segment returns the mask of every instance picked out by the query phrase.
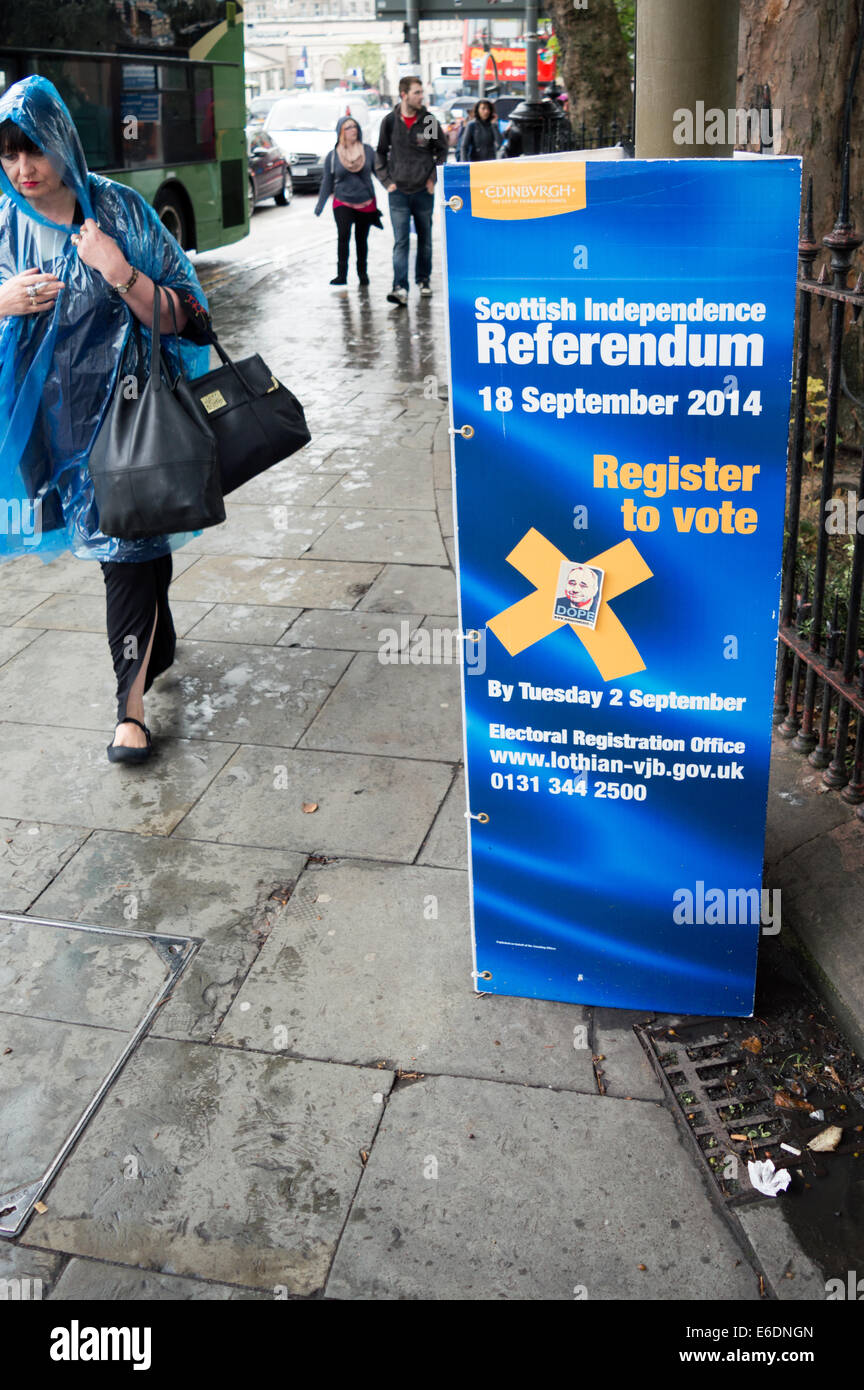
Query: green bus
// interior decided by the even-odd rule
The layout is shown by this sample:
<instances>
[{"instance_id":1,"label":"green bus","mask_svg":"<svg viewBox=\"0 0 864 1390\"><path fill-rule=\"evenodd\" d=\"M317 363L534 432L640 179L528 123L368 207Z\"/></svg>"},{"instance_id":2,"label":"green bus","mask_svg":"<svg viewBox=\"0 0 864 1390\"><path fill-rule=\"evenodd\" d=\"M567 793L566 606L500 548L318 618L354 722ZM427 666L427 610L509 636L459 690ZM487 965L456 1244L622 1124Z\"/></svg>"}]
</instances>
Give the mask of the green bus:
<instances>
[{"instance_id":1,"label":"green bus","mask_svg":"<svg viewBox=\"0 0 864 1390\"><path fill-rule=\"evenodd\" d=\"M238 240L248 234L247 164L242 11L233 0L92 0L83 6L76 0L27 0L19 5L3 5L0 14L0 92L27 75L40 74L52 81L66 101L81 137L89 169L137 189L153 206L184 249L203 251Z\"/></svg>"}]
</instances>

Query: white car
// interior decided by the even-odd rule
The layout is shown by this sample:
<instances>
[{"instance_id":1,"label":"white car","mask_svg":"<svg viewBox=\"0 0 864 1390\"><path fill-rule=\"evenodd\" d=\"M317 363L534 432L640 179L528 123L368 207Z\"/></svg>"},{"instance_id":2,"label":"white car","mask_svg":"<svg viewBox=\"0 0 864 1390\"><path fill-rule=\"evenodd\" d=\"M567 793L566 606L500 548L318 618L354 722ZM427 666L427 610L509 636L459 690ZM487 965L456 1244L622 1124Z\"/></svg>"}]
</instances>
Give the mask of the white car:
<instances>
[{"instance_id":1,"label":"white car","mask_svg":"<svg viewBox=\"0 0 864 1390\"><path fill-rule=\"evenodd\" d=\"M266 132L282 150L289 162L295 189L320 186L323 175L323 161L336 142L336 124L340 117L350 114L356 118L366 143L373 143L369 138L372 122L368 103L361 97L348 91L320 93L298 93L287 96L274 104L265 123Z\"/></svg>"}]
</instances>

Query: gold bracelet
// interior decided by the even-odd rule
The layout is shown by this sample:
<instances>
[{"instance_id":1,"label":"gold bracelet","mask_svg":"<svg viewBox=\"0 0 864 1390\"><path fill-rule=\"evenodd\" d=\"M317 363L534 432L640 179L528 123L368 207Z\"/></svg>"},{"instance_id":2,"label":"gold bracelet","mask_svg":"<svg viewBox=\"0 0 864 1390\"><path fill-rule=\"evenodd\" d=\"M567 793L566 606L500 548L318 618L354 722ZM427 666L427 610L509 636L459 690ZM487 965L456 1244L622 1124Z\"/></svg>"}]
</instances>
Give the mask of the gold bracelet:
<instances>
[{"instance_id":1,"label":"gold bracelet","mask_svg":"<svg viewBox=\"0 0 864 1390\"><path fill-rule=\"evenodd\" d=\"M138 269L133 267L131 275L127 282L120 284L115 284L113 287L116 292L124 295L128 293L135 283L139 275Z\"/></svg>"}]
</instances>

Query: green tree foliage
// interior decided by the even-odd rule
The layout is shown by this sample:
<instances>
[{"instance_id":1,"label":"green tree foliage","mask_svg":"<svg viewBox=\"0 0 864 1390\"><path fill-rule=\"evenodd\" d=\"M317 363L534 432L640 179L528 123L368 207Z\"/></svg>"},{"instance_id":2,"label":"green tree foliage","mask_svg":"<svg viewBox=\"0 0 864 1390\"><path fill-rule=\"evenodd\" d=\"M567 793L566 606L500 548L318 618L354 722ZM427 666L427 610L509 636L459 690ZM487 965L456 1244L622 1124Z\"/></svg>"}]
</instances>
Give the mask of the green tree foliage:
<instances>
[{"instance_id":1,"label":"green tree foliage","mask_svg":"<svg viewBox=\"0 0 864 1390\"><path fill-rule=\"evenodd\" d=\"M374 87L379 86L384 69L384 61L380 44L369 41L351 45L340 57L345 73L352 68L358 68L363 72L366 85Z\"/></svg>"}]
</instances>

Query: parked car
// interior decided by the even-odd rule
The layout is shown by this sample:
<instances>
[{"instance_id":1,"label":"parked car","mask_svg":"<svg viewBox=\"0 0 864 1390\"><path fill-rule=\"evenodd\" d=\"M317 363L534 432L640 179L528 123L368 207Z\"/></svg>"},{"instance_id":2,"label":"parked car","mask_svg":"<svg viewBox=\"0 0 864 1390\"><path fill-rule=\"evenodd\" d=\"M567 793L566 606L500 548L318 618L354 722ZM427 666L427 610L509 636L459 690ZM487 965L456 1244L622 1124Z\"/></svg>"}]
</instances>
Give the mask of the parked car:
<instances>
[{"instance_id":1,"label":"parked car","mask_svg":"<svg viewBox=\"0 0 864 1390\"><path fill-rule=\"evenodd\" d=\"M311 189L319 187L323 176L323 163L326 155L335 145L337 120L347 114L355 116L363 132L364 142L371 143L369 133L372 127L369 107L364 99L347 90L337 92L292 94L275 103L267 118L264 130L280 148L288 161L295 185L302 179L302 185Z\"/></svg>"},{"instance_id":2,"label":"parked car","mask_svg":"<svg viewBox=\"0 0 864 1390\"><path fill-rule=\"evenodd\" d=\"M286 206L291 200L293 193L293 183L287 160L279 147L263 130L247 130L249 214L250 218L258 203L272 197L277 206Z\"/></svg>"},{"instance_id":3,"label":"parked car","mask_svg":"<svg viewBox=\"0 0 864 1390\"><path fill-rule=\"evenodd\" d=\"M275 103L286 95L288 91L284 90L272 92L253 98L247 103L247 131L263 129L267 116Z\"/></svg>"}]
</instances>

